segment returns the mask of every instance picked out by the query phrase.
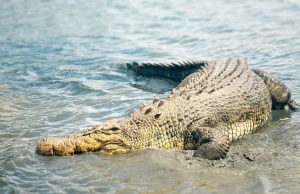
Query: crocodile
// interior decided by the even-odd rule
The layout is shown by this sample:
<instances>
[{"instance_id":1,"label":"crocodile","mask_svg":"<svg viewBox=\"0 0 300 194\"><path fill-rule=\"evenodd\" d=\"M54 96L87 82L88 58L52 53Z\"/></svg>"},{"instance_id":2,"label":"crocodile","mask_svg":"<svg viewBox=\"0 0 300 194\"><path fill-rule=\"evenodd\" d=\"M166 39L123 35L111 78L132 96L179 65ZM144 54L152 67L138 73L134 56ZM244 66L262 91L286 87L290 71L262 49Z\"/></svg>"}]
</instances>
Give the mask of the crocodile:
<instances>
[{"instance_id":1,"label":"crocodile","mask_svg":"<svg viewBox=\"0 0 300 194\"><path fill-rule=\"evenodd\" d=\"M46 138L39 142L36 149L38 153L45 155L57 155L66 156L89 151L98 151L102 153L113 154L121 153L148 148L170 149L177 150L195 150L194 156L212 160L225 158L231 143L259 129L269 121L272 109L279 109L287 107L295 110L296 104L291 98L291 93L287 86L263 70L250 69L245 59L235 59L231 58L226 60L218 59L209 61L205 60L183 61L166 63L140 62L127 63L127 68L142 76L158 76L181 82L168 96L162 99L155 98L152 104L143 104L123 119L112 119L75 134L71 134L61 138L53 137Z\"/></svg>"}]
</instances>

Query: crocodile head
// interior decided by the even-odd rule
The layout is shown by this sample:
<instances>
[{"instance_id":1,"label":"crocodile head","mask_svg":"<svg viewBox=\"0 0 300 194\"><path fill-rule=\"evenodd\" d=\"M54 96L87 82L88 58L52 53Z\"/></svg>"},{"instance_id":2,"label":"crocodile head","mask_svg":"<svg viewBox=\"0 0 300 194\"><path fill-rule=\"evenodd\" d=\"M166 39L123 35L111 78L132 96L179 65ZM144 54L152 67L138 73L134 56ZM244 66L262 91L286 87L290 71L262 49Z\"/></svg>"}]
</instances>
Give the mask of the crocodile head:
<instances>
[{"instance_id":1,"label":"crocodile head","mask_svg":"<svg viewBox=\"0 0 300 194\"><path fill-rule=\"evenodd\" d=\"M122 128L119 123L117 119L111 119L99 125L97 125L80 133L76 134L69 135L65 137L61 138L46 138L39 142L37 146L37 152L44 155L59 155L63 156L72 155L76 153L91 151L98 151L110 154L121 153L125 153L129 151L128 141L123 137L122 132Z\"/></svg>"}]
</instances>

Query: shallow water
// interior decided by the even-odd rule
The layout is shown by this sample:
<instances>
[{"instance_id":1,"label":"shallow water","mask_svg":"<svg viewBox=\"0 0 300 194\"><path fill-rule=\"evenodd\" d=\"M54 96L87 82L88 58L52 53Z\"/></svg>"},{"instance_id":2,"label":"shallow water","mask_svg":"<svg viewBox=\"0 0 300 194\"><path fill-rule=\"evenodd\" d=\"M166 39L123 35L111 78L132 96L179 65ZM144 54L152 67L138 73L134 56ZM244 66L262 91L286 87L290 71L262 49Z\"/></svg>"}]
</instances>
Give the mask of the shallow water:
<instances>
[{"instance_id":1,"label":"shallow water","mask_svg":"<svg viewBox=\"0 0 300 194\"><path fill-rule=\"evenodd\" d=\"M123 155L109 156L96 153L89 153L67 157L45 157L35 153L36 144L44 136L62 136L76 132L114 117L121 118L142 103L149 102L155 97L166 96L175 83L161 79L138 77L117 65L130 61L152 60L211 59L218 57L226 58L231 56L247 58L251 67L267 70L288 85L296 101L300 102L300 3L292 0L280 1L251 1L238 3L234 1L158 1L17 1L11 0L0 4L0 189L1 193L24 193L28 192L47 193L83 193L88 192L129 193L296 193L300 188L300 120L300 112L290 113L279 111L273 111L273 121L259 132L234 144L226 160L214 162L199 160L188 157L191 153L159 150L147 150Z\"/></svg>"}]
</instances>

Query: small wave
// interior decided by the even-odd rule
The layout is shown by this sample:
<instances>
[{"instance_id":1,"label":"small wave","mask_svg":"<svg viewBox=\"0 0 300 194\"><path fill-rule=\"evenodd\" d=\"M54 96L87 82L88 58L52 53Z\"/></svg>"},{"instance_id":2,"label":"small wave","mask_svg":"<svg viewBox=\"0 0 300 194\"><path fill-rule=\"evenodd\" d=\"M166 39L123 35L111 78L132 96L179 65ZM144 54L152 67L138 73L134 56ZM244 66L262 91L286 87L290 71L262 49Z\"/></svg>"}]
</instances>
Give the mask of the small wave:
<instances>
[{"instance_id":1,"label":"small wave","mask_svg":"<svg viewBox=\"0 0 300 194\"><path fill-rule=\"evenodd\" d=\"M10 89L10 85L6 84L0 84L0 90L6 90Z\"/></svg>"}]
</instances>

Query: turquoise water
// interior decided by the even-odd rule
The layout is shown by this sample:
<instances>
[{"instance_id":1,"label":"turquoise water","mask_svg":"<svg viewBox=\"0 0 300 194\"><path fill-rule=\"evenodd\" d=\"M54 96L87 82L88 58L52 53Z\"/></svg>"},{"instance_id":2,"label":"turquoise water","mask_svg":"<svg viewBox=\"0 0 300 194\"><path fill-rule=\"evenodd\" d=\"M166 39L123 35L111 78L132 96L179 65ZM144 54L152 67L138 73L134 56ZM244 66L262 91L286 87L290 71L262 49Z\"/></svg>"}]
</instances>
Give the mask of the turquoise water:
<instances>
[{"instance_id":1,"label":"turquoise water","mask_svg":"<svg viewBox=\"0 0 300 194\"><path fill-rule=\"evenodd\" d=\"M266 161L249 164L242 168L197 168L199 163L182 160L186 156L186 152L174 152L159 150L151 150L115 156L102 155L98 153L89 153L67 157L45 157L35 153L36 144L41 138L49 136L62 136L76 132L111 118L121 118L140 104L150 102L155 96L162 97L176 84L166 80L138 77L122 68L119 64L132 61L146 61L200 59L207 59L235 57L247 58L251 67L267 70L285 83L291 89L294 99L300 103L300 2L291 0L281 1L246 1L240 2L220 0L211 2L203 1L48 1L11 1L2 1L0 8L0 193L87 193L105 192L110 193L234 193L293 193L300 189L300 134L300 112L293 113L286 119L284 111L275 111L273 121L268 128L261 131L272 141L274 146L266 148L279 154L280 160L267 155ZM246 142L255 142L264 149L264 141L249 137Z\"/></svg>"}]
</instances>

